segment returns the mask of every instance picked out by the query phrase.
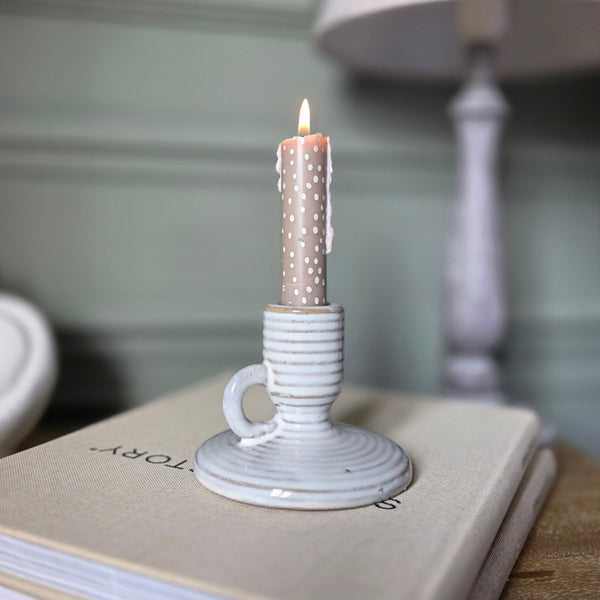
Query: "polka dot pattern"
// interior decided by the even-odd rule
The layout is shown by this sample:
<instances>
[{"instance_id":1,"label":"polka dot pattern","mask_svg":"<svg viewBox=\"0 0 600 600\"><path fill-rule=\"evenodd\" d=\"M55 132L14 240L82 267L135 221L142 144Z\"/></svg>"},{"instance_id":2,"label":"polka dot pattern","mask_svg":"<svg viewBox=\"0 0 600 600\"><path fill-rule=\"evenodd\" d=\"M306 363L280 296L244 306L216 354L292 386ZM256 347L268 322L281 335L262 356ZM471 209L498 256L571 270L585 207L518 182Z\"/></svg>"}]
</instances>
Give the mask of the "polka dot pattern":
<instances>
[{"instance_id":1,"label":"polka dot pattern","mask_svg":"<svg viewBox=\"0 0 600 600\"><path fill-rule=\"evenodd\" d=\"M326 173L328 157L328 137L318 133L284 140L278 150L279 166L278 170L281 175L282 225L282 283L280 304L291 306L318 306L327 304L326 283L326 255L322 240L326 237L327 190L324 178L314 173Z\"/></svg>"}]
</instances>

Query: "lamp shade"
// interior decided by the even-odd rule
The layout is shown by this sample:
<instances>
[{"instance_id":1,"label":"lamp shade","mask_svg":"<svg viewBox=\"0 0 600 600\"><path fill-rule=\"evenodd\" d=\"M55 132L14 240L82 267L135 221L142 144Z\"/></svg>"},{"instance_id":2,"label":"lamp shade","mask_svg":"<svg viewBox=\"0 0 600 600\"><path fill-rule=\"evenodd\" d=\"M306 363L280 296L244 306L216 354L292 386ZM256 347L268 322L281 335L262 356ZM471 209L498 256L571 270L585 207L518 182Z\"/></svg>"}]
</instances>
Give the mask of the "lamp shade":
<instances>
[{"instance_id":1,"label":"lamp shade","mask_svg":"<svg viewBox=\"0 0 600 600\"><path fill-rule=\"evenodd\" d=\"M464 37L458 34L457 15L459 3L468 0L325 0L315 26L317 37L322 48L357 70L394 76L429 79L447 79L457 77L462 70ZM600 0L520 0L506 6L509 21L505 33L499 41L498 75L513 78L550 75L588 69L600 63ZM478 1L480 7L491 0L470 0L474 6ZM490 14L480 10L482 15Z\"/></svg>"}]
</instances>

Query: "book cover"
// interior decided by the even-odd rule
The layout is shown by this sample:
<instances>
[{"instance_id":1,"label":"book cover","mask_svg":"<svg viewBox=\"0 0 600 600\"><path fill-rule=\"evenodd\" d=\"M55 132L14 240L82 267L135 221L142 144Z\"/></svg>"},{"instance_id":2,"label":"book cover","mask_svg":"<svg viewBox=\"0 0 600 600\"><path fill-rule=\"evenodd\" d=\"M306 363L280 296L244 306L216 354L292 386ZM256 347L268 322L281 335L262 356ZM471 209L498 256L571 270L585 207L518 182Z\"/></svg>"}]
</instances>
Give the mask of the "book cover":
<instances>
[{"instance_id":1,"label":"book cover","mask_svg":"<svg viewBox=\"0 0 600 600\"><path fill-rule=\"evenodd\" d=\"M245 598L383 597L437 599L466 597L470 591L536 446L538 423L534 413L523 409L412 399L394 393L347 387L334 408L334 419L378 430L401 444L411 456L415 470L413 485L397 498L360 509L318 512L304 512L253 507L217 496L200 485L193 474L191 461L198 444L225 427L220 400L228 376L222 377L0 461L0 531L3 541L0 550L0 570L15 576L30 574L32 566L27 561L45 561L58 550L66 559L44 569L36 582L54 588L58 581L77 580L77 586L65 590L75 594L108 586L128 598L158 597L168 589L170 597L187 598L193 589L206 597ZM262 392L257 389L247 398L250 405Z\"/></svg>"}]
</instances>

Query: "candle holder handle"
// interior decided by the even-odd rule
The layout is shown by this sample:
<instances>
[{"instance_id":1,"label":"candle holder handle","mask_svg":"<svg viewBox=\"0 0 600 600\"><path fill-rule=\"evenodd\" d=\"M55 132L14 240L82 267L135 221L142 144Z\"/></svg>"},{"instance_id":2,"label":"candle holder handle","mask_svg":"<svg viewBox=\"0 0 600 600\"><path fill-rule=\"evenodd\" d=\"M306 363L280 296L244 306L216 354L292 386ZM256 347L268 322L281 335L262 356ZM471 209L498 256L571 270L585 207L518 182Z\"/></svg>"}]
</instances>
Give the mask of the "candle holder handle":
<instances>
[{"instance_id":1,"label":"candle holder handle","mask_svg":"<svg viewBox=\"0 0 600 600\"><path fill-rule=\"evenodd\" d=\"M256 384L266 387L268 378L268 369L264 363L247 366L236 373L229 381L224 391L223 400L223 407L224 415L232 431L242 439L248 441L260 442L261 438L275 429L276 424L275 420L254 422L248 420L243 410L242 400L246 390Z\"/></svg>"}]
</instances>

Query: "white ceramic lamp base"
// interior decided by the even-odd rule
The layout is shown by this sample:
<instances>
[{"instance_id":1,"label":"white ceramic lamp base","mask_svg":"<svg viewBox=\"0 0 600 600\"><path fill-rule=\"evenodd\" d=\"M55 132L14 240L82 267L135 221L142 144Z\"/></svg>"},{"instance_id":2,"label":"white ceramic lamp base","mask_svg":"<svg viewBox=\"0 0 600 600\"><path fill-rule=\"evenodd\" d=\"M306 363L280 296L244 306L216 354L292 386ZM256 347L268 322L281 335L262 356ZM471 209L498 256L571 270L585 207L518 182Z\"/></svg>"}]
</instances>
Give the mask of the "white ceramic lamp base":
<instances>
[{"instance_id":1,"label":"white ceramic lamp base","mask_svg":"<svg viewBox=\"0 0 600 600\"><path fill-rule=\"evenodd\" d=\"M271 507L301 509L335 509L357 507L387 499L405 490L412 480L411 460L398 445L383 436L354 426L331 423L329 415L331 405L341 391L343 374L344 313L339 305L330 305L314 308L300 308L268 305L264 313L264 363L242 369L230 381L225 391L223 401L225 416L232 429L214 436L198 449L195 459L195 473L200 482L213 491L239 501ZM278 411L271 421L258 423L249 422L242 412L241 401L246 388L256 384L265 385Z\"/></svg>"}]
</instances>

